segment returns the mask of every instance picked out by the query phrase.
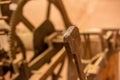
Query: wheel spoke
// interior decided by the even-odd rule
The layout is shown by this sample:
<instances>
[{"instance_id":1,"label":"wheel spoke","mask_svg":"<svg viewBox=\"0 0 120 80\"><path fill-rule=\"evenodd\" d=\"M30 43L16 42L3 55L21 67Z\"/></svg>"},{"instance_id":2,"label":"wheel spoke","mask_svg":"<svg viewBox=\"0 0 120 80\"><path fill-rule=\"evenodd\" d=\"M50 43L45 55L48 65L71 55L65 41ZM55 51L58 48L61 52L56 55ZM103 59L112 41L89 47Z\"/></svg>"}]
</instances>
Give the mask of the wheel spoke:
<instances>
[{"instance_id":1,"label":"wheel spoke","mask_svg":"<svg viewBox=\"0 0 120 80\"><path fill-rule=\"evenodd\" d=\"M20 18L21 20L31 32L32 31L34 30L34 27L22 14Z\"/></svg>"}]
</instances>

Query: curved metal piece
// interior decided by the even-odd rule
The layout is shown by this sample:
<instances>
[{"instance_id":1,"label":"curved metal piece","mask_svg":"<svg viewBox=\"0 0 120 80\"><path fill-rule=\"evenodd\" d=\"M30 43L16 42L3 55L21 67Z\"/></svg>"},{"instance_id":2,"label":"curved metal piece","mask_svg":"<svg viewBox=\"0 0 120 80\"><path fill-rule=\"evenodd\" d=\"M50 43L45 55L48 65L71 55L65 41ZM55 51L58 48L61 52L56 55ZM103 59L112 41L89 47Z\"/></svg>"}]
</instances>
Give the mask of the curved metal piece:
<instances>
[{"instance_id":1,"label":"curved metal piece","mask_svg":"<svg viewBox=\"0 0 120 80\"><path fill-rule=\"evenodd\" d=\"M51 2L57 7L61 14L65 24L65 28L67 29L68 27L73 25L70 20L68 16L63 3L62 0L48 0Z\"/></svg>"},{"instance_id":2,"label":"curved metal piece","mask_svg":"<svg viewBox=\"0 0 120 80\"><path fill-rule=\"evenodd\" d=\"M11 41L10 39L11 44L10 42L11 53L14 60L15 56L15 51L16 53L15 46L15 42L17 42L17 43L21 49L25 60L26 56L25 55L25 51L26 53L25 48L21 40L16 33L16 25L21 21L27 24L27 23L23 21L23 19L21 19L21 14L22 15L23 15L22 12L22 10L24 6L28 1L29 0L19 0L18 6L16 10L16 11L13 12L10 22L11 30L11 34L10 32L11 38L10 37ZM27 26L29 30L30 28L30 31L33 31L34 29L33 25L32 28L28 26ZM28 22L29 22L29 21L28 20ZM23 18L23 16L22 17Z\"/></svg>"},{"instance_id":3,"label":"curved metal piece","mask_svg":"<svg viewBox=\"0 0 120 80\"><path fill-rule=\"evenodd\" d=\"M34 36L33 41L35 53L35 56L34 57L38 56L40 54L45 50L48 48L48 44L44 42L46 41L44 41L45 37L46 37L52 33L55 32L54 26L51 21L47 20L43 23L43 24L38 27L34 32L34 34L33 38Z\"/></svg>"}]
</instances>

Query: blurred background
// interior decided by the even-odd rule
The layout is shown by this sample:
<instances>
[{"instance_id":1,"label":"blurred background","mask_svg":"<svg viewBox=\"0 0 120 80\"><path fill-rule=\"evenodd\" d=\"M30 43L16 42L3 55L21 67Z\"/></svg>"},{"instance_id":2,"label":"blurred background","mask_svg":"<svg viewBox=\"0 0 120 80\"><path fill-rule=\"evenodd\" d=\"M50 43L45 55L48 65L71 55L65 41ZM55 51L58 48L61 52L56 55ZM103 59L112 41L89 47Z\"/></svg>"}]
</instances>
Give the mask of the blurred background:
<instances>
[{"instance_id":1,"label":"blurred background","mask_svg":"<svg viewBox=\"0 0 120 80\"><path fill-rule=\"evenodd\" d=\"M55 47L52 47L55 52L53 53L57 53L62 49L63 45L63 41L61 44L61 35L62 37L62 42L63 40L63 36L67 29L66 30L66 25L67 21L70 23L67 27L71 26L75 26L79 29L81 41L81 60L83 59L87 59L89 60L87 64L83 64L84 68L88 70L87 75L92 74L92 76L88 77L88 80L120 80L119 75L120 75L119 66L119 61L120 31L119 33L120 25L120 0L58 0L58 1L53 0L10 0L12 1L4 0L0 0L1 7L0 28L1 33L0 38L0 50L1 48L0 57L0 67L2 66L0 74L0 78L0 80L42 80L43 79L39 79L41 72L46 72L47 68L45 67L50 65L52 64L47 64L55 61L57 61L55 56L50 57L50 59L46 58L43 57L46 56L52 56L50 55L46 55L50 53L46 52L45 51L50 47L51 49L51 43L53 43L52 46L55 44ZM54 74L53 74L46 79L42 78L45 80L69 80L67 73L68 67L70 66L69 64L68 57L65 57L63 61L64 66L62 68L60 75L57 76L61 76L58 78L51 78L56 77ZM49 17L49 21L51 22L54 28L52 32L51 24L46 22L46 26L50 26L51 27L40 28L46 20L47 11L49 3L48 2L51 1L51 4L52 3L50 8ZM101 55L103 55L99 65L90 67L88 69L89 65L88 64L92 65L92 60L97 54L100 56L94 61L98 62L96 61L102 56L98 54L99 53L104 53ZM63 16L60 11L61 10L56 7L57 2L59 6L63 6L58 2L61 1L63 4L66 12L63 12ZM63 33L59 36L58 34L56 41L49 35L53 33L54 32L58 32L59 35L59 31ZM31 71L36 67L34 66L39 65L39 64L44 66L40 66L39 70ZM66 23L63 18L64 13L67 13L68 21L67 19ZM56 65L56 70L51 71L51 73L54 72L58 72L60 66L59 63L57 67ZM4 52L3 54L2 50L7 53L7 61L5 56L4 58L3 56ZM17 78L13 79L11 77L11 75L17 75ZM28 66L23 68L21 68L21 65ZM42 45L43 49L39 52L39 48L40 50ZM42 61L42 58L47 60L49 61ZM46 37L49 37L46 43ZM30 68L30 72L26 70ZM6 62L8 63L7 68L6 66ZM25 79L22 77L27 76ZM14 59L13 56L17 56ZM10 58L11 62L8 62ZM45 52L42 56L40 55ZM39 72L40 68L42 70ZM92 70L96 70L94 71L92 73ZM106 49L107 47L107 51L106 53ZM93 60L93 64L95 63ZM91 69L89 73L90 68L92 68ZM31 73L32 71L32 75L31 77ZM17 74L15 73L19 73L19 75ZM30 74L30 76L28 75L26 74ZM93 78L93 74L95 75ZM2 77L4 77L4 79L1 78ZM88 65L87 67L84 66ZM103 67L105 65L106 65L104 68ZM6 17L7 15L8 19ZM7 30L8 32L5 31ZM47 43L47 48L46 46ZM18 58L18 63L17 61ZM98 69L99 66L99 71ZM3 67L3 72L2 70ZM36 74L33 73L38 73Z\"/></svg>"}]
</instances>

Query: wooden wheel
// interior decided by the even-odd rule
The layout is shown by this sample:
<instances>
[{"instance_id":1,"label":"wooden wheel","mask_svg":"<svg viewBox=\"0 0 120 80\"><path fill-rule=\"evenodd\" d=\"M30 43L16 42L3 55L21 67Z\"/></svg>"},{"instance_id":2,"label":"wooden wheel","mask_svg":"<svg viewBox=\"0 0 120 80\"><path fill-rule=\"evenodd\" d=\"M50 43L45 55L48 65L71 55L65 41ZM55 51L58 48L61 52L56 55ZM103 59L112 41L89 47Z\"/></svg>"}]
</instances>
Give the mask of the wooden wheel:
<instances>
[{"instance_id":1,"label":"wooden wheel","mask_svg":"<svg viewBox=\"0 0 120 80\"><path fill-rule=\"evenodd\" d=\"M37 52L39 52L39 54L43 51L48 47L47 43L44 42L44 38L49 35L53 32L55 31L53 24L48 20L47 20L41 25L36 29L35 28L33 24L31 24L31 23L23 14L23 9L25 5L26 5L28 1L31 1L29 0L19 0L18 5L18 6L14 12L13 13L11 17L10 23L11 29L11 51L14 57L14 53L16 52L15 49L16 51L15 46L15 41L19 44L22 54L23 52L24 59L25 57L25 51L26 53L25 47L22 40L21 39L17 34L16 29L16 27L21 21L32 34L33 32L33 44L34 46L32 47L36 48L36 46L40 48L37 48L38 51ZM35 51L35 53L36 53L36 49ZM42 26L44 27L41 27ZM37 54L38 56L38 53Z\"/></svg>"},{"instance_id":2,"label":"wooden wheel","mask_svg":"<svg viewBox=\"0 0 120 80\"><path fill-rule=\"evenodd\" d=\"M16 48L19 47L20 48L22 53L23 53L24 59L26 58L25 55L25 51L26 53L24 45L20 38L19 37L16 33L16 28L17 24L21 21L24 23L27 23L23 21L23 19L24 17L22 13L22 9L28 0L19 0L18 7L17 6L16 11L14 11L11 17L10 23L11 29L11 35L10 33L11 37L11 45L10 43L11 49L11 53L13 58L15 58ZM32 31L34 27L32 25L32 28L30 28L30 31ZM26 19L25 17L25 20L29 23ZM28 26L28 28L29 28L29 27Z\"/></svg>"}]
</instances>

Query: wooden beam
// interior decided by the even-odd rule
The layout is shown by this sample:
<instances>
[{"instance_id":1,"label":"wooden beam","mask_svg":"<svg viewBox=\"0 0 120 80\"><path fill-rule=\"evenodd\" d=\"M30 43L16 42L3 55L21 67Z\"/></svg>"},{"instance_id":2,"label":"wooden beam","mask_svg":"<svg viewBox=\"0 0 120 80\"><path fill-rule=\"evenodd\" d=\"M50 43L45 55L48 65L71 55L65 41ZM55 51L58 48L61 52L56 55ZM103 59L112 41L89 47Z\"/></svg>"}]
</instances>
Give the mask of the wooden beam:
<instances>
[{"instance_id":1,"label":"wooden beam","mask_svg":"<svg viewBox=\"0 0 120 80\"><path fill-rule=\"evenodd\" d=\"M62 59L64 59L66 54L65 53L65 48L64 47L59 51L57 52L55 57L53 57L52 61L48 64L46 64L38 70L37 71L39 72L36 72L40 74L35 74L32 76L31 77L29 80L34 80L36 77L37 79L36 80L46 80L48 76L52 74L57 65L62 61L64 60Z\"/></svg>"},{"instance_id":2,"label":"wooden beam","mask_svg":"<svg viewBox=\"0 0 120 80\"><path fill-rule=\"evenodd\" d=\"M0 20L4 20L9 18L6 16L2 16L1 15Z\"/></svg>"},{"instance_id":3,"label":"wooden beam","mask_svg":"<svg viewBox=\"0 0 120 80\"><path fill-rule=\"evenodd\" d=\"M0 5L10 4L12 2L9 0L7 1L0 1Z\"/></svg>"}]
</instances>

